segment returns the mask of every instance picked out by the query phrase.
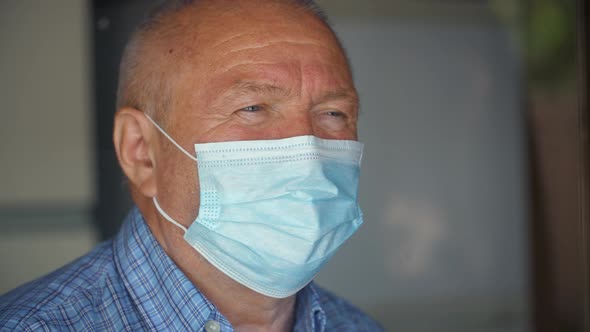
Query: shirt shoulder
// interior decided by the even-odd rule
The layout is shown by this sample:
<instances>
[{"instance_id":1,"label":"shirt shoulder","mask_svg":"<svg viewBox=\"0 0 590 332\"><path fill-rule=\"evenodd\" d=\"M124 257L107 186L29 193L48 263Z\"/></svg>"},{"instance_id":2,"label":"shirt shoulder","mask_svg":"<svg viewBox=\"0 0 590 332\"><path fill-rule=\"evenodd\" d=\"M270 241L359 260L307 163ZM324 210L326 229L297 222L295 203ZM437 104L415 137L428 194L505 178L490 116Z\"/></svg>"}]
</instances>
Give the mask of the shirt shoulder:
<instances>
[{"instance_id":1,"label":"shirt shoulder","mask_svg":"<svg viewBox=\"0 0 590 332\"><path fill-rule=\"evenodd\" d=\"M112 242L108 241L97 246L94 250L63 267L45 276L21 286L5 294L0 297L0 330L20 331L35 330L50 330L54 329L63 330L71 329L75 326L74 321L82 318L80 310L84 312L85 317L90 317L97 312L106 299L105 292L111 293L123 289L116 289L122 287L118 281L112 251Z\"/></svg>"},{"instance_id":2,"label":"shirt shoulder","mask_svg":"<svg viewBox=\"0 0 590 332\"><path fill-rule=\"evenodd\" d=\"M356 307L349 303L345 300L326 290L316 285L314 286L315 290L318 294L322 309L324 310L326 317L326 331L385 331L379 323Z\"/></svg>"}]
</instances>

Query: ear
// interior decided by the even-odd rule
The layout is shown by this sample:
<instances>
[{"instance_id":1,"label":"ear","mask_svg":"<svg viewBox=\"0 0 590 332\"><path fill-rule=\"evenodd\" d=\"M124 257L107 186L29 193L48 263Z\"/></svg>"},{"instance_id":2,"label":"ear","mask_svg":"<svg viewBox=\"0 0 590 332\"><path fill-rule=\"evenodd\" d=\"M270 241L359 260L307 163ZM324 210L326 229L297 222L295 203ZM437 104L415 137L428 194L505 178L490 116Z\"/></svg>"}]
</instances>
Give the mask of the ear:
<instances>
[{"instance_id":1,"label":"ear","mask_svg":"<svg viewBox=\"0 0 590 332\"><path fill-rule=\"evenodd\" d=\"M142 112L133 108L121 108L115 115L113 138L115 148L118 160L123 171L137 192L147 197L155 197L157 190L155 172L154 143L150 139L153 132L152 125Z\"/></svg>"}]
</instances>

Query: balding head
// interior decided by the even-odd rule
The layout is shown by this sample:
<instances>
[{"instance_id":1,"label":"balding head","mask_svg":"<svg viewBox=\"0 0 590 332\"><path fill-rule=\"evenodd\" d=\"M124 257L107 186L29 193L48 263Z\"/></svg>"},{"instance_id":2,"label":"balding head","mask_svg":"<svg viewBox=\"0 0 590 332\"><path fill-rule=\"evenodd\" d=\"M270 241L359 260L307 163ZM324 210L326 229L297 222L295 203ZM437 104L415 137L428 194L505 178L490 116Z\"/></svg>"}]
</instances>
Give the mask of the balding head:
<instances>
[{"instance_id":1,"label":"balding head","mask_svg":"<svg viewBox=\"0 0 590 332\"><path fill-rule=\"evenodd\" d=\"M312 0L167 0L153 10L135 30L125 48L120 66L116 108L130 107L144 111L162 123L166 123L167 115L173 108L174 88L175 78L190 62L190 58L199 52L197 48L211 45L200 45L195 41L202 40L199 36L214 28L209 23L212 15L219 24L230 24L233 17L240 16L245 3L251 6L283 8L285 14L293 17L302 16L312 16L331 33L343 52L341 45L330 26L324 13ZM257 22L256 12L248 11L253 25Z\"/></svg>"}]
</instances>

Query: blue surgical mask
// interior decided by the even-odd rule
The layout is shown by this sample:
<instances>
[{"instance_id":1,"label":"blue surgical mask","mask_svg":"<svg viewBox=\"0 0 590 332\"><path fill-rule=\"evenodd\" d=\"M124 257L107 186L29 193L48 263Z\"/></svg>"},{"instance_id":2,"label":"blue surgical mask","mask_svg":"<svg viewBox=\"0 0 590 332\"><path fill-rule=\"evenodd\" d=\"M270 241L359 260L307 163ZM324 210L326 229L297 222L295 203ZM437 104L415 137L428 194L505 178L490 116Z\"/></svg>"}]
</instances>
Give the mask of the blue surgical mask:
<instances>
[{"instance_id":1,"label":"blue surgical mask","mask_svg":"<svg viewBox=\"0 0 590 332\"><path fill-rule=\"evenodd\" d=\"M272 140L238 141L195 144L196 158L181 147L148 116L151 122L175 145L188 156L197 162L200 191L200 205L197 217L188 229L171 218L159 205L157 199L153 199L155 207L163 217L185 231L184 239L215 267L237 282L259 293L276 298L288 297L307 285L337 250L362 224L362 214L357 202L358 179L363 145L357 141L321 139L313 136L302 136Z\"/></svg>"}]
</instances>

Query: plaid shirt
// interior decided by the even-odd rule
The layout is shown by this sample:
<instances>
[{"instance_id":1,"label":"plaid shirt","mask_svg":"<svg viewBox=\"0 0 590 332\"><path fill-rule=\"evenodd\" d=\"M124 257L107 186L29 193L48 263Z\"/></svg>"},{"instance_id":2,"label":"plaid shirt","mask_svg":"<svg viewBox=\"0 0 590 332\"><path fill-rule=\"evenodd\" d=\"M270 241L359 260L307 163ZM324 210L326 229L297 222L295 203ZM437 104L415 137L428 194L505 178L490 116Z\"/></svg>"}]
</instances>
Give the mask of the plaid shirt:
<instances>
[{"instance_id":1,"label":"plaid shirt","mask_svg":"<svg viewBox=\"0 0 590 332\"><path fill-rule=\"evenodd\" d=\"M118 235L112 240L103 243L89 253L66 266L46 276L22 286L0 297L0 331L204 331L208 332L233 331L231 324L195 287L167 255L151 233L138 209L133 208ZM349 304L311 283L297 294L294 331L382 331L381 327L374 321Z\"/></svg>"}]
</instances>

